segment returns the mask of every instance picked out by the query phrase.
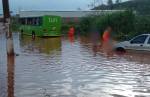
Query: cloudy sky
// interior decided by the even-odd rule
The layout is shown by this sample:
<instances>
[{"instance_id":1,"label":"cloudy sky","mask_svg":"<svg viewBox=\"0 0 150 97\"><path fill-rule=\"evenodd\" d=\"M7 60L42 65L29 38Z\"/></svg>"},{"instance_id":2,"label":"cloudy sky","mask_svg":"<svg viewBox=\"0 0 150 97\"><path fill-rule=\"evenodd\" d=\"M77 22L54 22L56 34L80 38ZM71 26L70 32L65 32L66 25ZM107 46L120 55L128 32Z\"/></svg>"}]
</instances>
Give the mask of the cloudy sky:
<instances>
[{"instance_id":1,"label":"cloudy sky","mask_svg":"<svg viewBox=\"0 0 150 97\"><path fill-rule=\"evenodd\" d=\"M24 10L78 10L76 9L81 8L82 10L86 10L89 9L88 5L92 3L90 2L93 2L93 0L9 0L11 10L17 12L15 11ZM102 1L105 3L108 1L106 0L97 0L99 4L103 2ZM2 2L0 2L0 10L2 10Z\"/></svg>"}]
</instances>

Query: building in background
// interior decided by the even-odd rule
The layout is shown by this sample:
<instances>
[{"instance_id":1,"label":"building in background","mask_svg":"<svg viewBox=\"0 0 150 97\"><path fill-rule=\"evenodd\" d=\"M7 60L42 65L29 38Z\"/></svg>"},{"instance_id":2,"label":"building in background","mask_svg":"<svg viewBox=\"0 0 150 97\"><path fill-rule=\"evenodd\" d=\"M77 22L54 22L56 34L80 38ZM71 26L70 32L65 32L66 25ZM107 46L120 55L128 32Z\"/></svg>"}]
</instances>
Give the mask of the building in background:
<instances>
[{"instance_id":1,"label":"building in background","mask_svg":"<svg viewBox=\"0 0 150 97\"><path fill-rule=\"evenodd\" d=\"M81 18L93 15L100 15L112 13L120 11L124 11L122 10L95 10L83 11L79 10L81 11L20 11L19 14L20 18L35 17L39 17L44 15L48 15L61 16L63 20L63 23L74 22L79 22Z\"/></svg>"}]
</instances>

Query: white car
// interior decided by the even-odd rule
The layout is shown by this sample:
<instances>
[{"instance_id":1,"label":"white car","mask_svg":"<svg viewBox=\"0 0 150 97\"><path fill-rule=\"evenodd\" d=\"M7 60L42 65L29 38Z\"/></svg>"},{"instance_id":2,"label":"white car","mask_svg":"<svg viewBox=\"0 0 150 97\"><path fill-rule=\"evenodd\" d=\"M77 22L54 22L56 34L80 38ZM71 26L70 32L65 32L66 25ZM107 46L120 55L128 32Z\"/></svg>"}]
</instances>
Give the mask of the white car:
<instances>
[{"instance_id":1,"label":"white car","mask_svg":"<svg viewBox=\"0 0 150 97\"><path fill-rule=\"evenodd\" d=\"M141 34L143 35L139 35L128 41L121 42L115 45L115 49L119 51L130 50L141 50L150 51L150 34Z\"/></svg>"}]
</instances>

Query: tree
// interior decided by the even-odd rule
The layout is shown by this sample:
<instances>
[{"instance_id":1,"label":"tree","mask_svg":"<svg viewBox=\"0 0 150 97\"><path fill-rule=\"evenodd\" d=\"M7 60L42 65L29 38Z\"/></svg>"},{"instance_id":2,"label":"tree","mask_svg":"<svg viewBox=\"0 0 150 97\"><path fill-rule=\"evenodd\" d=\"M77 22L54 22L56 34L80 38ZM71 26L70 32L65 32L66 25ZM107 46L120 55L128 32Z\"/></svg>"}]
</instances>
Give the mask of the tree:
<instances>
[{"instance_id":1,"label":"tree","mask_svg":"<svg viewBox=\"0 0 150 97\"><path fill-rule=\"evenodd\" d=\"M121 3L121 0L116 0L116 4Z\"/></svg>"},{"instance_id":2,"label":"tree","mask_svg":"<svg viewBox=\"0 0 150 97\"><path fill-rule=\"evenodd\" d=\"M112 0L108 0L107 4L110 6L113 5L113 1Z\"/></svg>"},{"instance_id":3,"label":"tree","mask_svg":"<svg viewBox=\"0 0 150 97\"><path fill-rule=\"evenodd\" d=\"M110 10L114 9L113 8L113 1L112 0L108 0L107 4L108 4Z\"/></svg>"}]
</instances>

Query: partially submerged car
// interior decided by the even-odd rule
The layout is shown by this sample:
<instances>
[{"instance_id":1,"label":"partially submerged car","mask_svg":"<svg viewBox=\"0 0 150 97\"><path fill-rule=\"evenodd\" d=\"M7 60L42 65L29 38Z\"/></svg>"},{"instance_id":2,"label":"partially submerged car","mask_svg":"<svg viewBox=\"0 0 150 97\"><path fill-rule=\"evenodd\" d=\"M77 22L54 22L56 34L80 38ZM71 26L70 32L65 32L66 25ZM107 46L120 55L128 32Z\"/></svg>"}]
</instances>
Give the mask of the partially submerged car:
<instances>
[{"instance_id":1,"label":"partially submerged car","mask_svg":"<svg viewBox=\"0 0 150 97\"><path fill-rule=\"evenodd\" d=\"M115 45L115 50L119 51L132 50L139 50L150 51L150 34L141 34L143 35L139 35L131 39L131 40L118 43Z\"/></svg>"}]
</instances>

